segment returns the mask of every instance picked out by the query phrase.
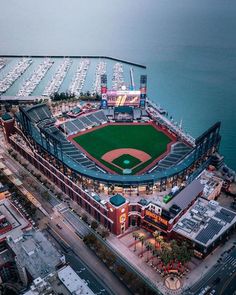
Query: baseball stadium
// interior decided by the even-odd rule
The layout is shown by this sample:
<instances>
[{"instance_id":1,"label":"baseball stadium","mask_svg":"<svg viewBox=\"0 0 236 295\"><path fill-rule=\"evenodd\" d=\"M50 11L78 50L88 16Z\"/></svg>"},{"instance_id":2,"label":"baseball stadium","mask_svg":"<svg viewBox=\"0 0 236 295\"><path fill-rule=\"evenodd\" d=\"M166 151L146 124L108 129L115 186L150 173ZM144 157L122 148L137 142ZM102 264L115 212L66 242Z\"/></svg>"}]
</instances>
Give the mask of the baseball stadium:
<instances>
[{"instance_id":1,"label":"baseball stadium","mask_svg":"<svg viewBox=\"0 0 236 295\"><path fill-rule=\"evenodd\" d=\"M215 124L196 139L185 133L182 128L169 119L165 112L149 100L146 95L146 89L147 77L143 74L140 79L140 90L128 90L123 88L117 91L107 91L107 77L104 73L101 77L101 99L100 103L72 118L66 116L63 120L59 120L52 113L49 106L45 104L38 104L31 106L20 106L14 118L7 118L3 123L4 133L9 144L62 191L75 201L97 220L117 235L122 233L131 225L140 225L152 231L159 229L166 234L170 233L180 213L186 211L203 189L200 184L196 185L196 177L207 167L215 161L215 154L218 150L220 142L220 122ZM178 194L172 192L181 192L187 189L193 185L193 190L186 201L186 196L180 199ZM155 217L150 208L158 201L160 211Z\"/></svg>"}]
</instances>

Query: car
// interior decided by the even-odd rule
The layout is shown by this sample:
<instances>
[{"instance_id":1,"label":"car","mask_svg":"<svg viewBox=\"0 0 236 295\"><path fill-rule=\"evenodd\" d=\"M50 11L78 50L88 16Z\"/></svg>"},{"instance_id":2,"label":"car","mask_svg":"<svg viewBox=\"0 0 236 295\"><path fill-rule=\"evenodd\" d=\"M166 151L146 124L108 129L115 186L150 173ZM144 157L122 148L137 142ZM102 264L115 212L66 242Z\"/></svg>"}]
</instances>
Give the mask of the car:
<instances>
[{"instance_id":1,"label":"car","mask_svg":"<svg viewBox=\"0 0 236 295\"><path fill-rule=\"evenodd\" d=\"M216 292L216 290L214 289L208 294L210 295L214 295Z\"/></svg>"},{"instance_id":2,"label":"car","mask_svg":"<svg viewBox=\"0 0 236 295\"><path fill-rule=\"evenodd\" d=\"M55 225L60 229L62 229L62 227L58 224Z\"/></svg>"},{"instance_id":3,"label":"car","mask_svg":"<svg viewBox=\"0 0 236 295\"><path fill-rule=\"evenodd\" d=\"M213 281L213 285L214 283L215 285L219 283L221 280L221 279L222 278L218 277Z\"/></svg>"}]
</instances>

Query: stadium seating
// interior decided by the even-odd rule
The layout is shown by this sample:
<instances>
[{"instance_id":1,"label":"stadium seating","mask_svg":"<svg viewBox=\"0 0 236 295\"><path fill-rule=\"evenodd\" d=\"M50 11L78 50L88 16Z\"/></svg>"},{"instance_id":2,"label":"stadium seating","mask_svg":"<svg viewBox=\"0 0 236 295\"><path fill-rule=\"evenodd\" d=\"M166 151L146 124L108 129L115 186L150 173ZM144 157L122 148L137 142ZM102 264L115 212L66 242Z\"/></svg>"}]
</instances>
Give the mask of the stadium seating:
<instances>
[{"instance_id":1,"label":"stadium seating","mask_svg":"<svg viewBox=\"0 0 236 295\"><path fill-rule=\"evenodd\" d=\"M85 129L99 125L107 122L107 119L103 111L101 110L94 112L94 113L82 116L70 121L63 123L62 125L65 130L66 134L73 134L84 130ZM65 129L64 127L65 125Z\"/></svg>"},{"instance_id":2,"label":"stadium seating","mask_svg":"<svg viewBox=\"0 0 236 295\"><path fill-rule=\"evenodd\" d=\"M71 161L72 159L86 168L91 169L95 171L101 171L101 169L99 168L78 149L70 142L66 138L64 133L59 129L55 125L55 119L52 115L47 105L41 104L25 109L30 119L34 123L33 125L37 126L41 131L48 134L52 141L56 139L59 144L58 150L63 152L64 161ZM88 127L92 126L96 123L101 125L101 121L96 117L90 116L93 114L90 114L88 119L85 115L82 120L78 119L66 122L61 125L62 129L66 129L65 130L67 134L76 133L80 130L83 130ZM46 142L44 138L44 147L47 148ZM100 114L101 119L105 118ZM36 127L35 131L38 129Z\"/></svg>"},{"instance_id":3,"label":"stadium seating","mask_svg":"<svg viewBox=\"0 0 236 295\"><path fill-rule=\"evenodd\" d=\"M152 168L150 172L162 171L174 165L182 159L191 151L191 147L190 147L185 144L181 142L177 142L173 145L172 145L170 153L168 155L158 162L158 163L153 170Z\"/></svg>"},{"instance_id":4,"label":"stadium seating","mask_svg":"<svg viewBox=\"0 0 236 295\"><path fill-rule=\"evenodd\" d=\"M46 119L50 119L52 116L52 115L47 105L41 104L42 105L37 105L29 108L28 107L27 112L32 121L35 121L33 122L37 123Z\"/></svg>"}]
</instances>

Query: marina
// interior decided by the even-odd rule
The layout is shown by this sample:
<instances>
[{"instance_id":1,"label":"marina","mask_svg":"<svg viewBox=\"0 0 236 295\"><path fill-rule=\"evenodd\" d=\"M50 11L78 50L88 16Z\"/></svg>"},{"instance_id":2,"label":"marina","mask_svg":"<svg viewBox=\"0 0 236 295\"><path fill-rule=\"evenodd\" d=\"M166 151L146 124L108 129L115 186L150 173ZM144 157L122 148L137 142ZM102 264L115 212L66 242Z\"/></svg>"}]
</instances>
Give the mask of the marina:
<instances>
[{"instance_id":1,"label":"marina","mask_svg":"<svg viewBox=\"0 0 236 295\"><path fill-rule=\"evenodd\" d=\"M53 61L49 58L45 58L41 64L40 64L36 70L29 79L26 80L20 90L19 90L17 95L20 96L27 96L31 94L43 78L46 74L48 70L49 70L53 63Z\"/></svg>"},{"instance_id":2,"label":"marina","mask_svg":"<svg viewBox=\"0 0 236 295\"><path fill-rule=\"evenodd\" d=\"M7 62L8 61L4 58L0 58L0 70L5 67L5 66Z\"/></svg>"},{"instance_id":3,"label":"marina","mask_svg":"<svg viewBox=\"0 0 236 295\"><path fill-rule=\"evenodd\" d=\"M76 73L72 82L69 87L69 93L79 96L82 91L85 81L86 77L90 62L89 59L82 59L77 69Z\"/></svg>"},{"instance_id":4,"label":"marina","mask_svg":"<svg viewBox=\"0 0 236 295\"><path fill-rule=\"evenodd\" d=\"M120 90L124 84L123 67L121 63L116 63L113 68L112 86L112 89L115 90Z\"/></svg>"},{"instance_id":5,"label":"marina","mask_svg":"<svg viewBox=\"0 0 236 295\"><path fill-rule=\"evenodd\" d=\"M2 64L2 68L0 70L0 80L1 90L0 94L5 97L30 97L50 97L54 92L63 93L73 93L77 96L79 96L81 92L95 94L95 93L100 94L100 76L105 73L109 75L110 77L107 82L109 88L111 89L114 83L122 83L123 80L129 80L131 65L134 73L133 77L135 86L139 84L139 75L146 72L144 67L138 65L136 66L126 61L118 63L116 59L99 57L83 58L70 56L64 57L22 57L0 56L0 64ZM27 62L30 66L26 67L23 63ZM21 73L16 76L17 71ZM117 78L119 82L115 82ZM46 66L47 62L50 64Z\"/></svg>"},{"instance_id":6,"label":"marina","mask_svg":"<svg viewBox=\"0 0 236 295\"><path fill-rule=\"evenodd\" d=\"M27 69L31 64L32 63L32 59L28 58L22 58L12 70L1 80L0 81L0 93L4 93Z\"/></svg>"},{"instance_id":7,"label":"marina","mask_svg":"<svg viewBox=\"0 0 236 295\"><path fill-rule=\"evenodd\" d=\"M43 92L44 97L45 96L49 96L58 91L61 85L64 80L67 73L70 67L72 62L69 58L65 58L61 64L60 65L56 73L52 79L46 87Z\"/></svg>"},{"instance_id":8,"label":"marina","mask_svg":"<svg viewBox=\"0 0 236 295\"><path fill-rule=\"evenodd\" d=\"M97 65L96 67L95 78L93 85L92 92L92 94L101 94L101 75L106 73L106 62L100 61Z\"/></svg>"}]
</instances>

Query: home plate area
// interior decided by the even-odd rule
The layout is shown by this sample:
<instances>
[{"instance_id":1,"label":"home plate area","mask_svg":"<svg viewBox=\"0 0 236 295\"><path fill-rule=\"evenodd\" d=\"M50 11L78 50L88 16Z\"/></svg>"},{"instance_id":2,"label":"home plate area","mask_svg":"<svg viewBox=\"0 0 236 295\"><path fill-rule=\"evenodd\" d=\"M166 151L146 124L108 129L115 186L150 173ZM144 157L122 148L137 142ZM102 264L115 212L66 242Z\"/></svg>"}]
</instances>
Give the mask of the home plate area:
<instances>
[{"instance_id":1,"label":"home plate area","mask_svg":"<svg viewBox=\"0 0 236 295\"><path fill-rule=\"evenodd\" d=\"M134 169L141 165L150 159L151 159L151 156L145 152L137 149L127 148L120 148L122 149L117 149L110 151L106 153L102 156L102 160L103 160L119 169L124 173L122 174L131 174L133 169Z\"/></svg>"}]
</instances>

